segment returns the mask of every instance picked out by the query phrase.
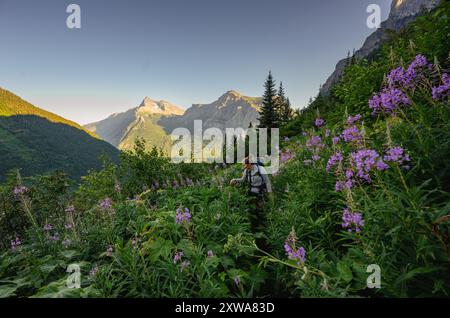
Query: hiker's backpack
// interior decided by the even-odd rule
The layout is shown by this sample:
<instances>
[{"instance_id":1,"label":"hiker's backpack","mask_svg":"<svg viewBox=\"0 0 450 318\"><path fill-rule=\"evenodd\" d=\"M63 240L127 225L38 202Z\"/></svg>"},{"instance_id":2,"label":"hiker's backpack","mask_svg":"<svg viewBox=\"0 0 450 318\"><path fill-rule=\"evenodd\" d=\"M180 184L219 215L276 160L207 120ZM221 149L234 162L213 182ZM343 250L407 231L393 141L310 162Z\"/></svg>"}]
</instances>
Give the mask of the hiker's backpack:
<instances>
[{"instance_id":1,"label":"hiker's backpack","mask_svg":"<svg viewBox=\"0 0 450 318\"><path fill-rule=\"evenodd\" d=\"M257 188L259 189L259 193L263 193L267 191L267 186L265 180L262 175L260 171L260 167L259 163L256 163L257 171L257 173L256 173L261 179L261 185L260 185L256 187L252 186L251 177L252 179L251 172L253 171L246 171L246 180L249 185L249 190L250 192L252 188ZM259 162L259 159L258 160Z\"/></svg>"}]
</instances>

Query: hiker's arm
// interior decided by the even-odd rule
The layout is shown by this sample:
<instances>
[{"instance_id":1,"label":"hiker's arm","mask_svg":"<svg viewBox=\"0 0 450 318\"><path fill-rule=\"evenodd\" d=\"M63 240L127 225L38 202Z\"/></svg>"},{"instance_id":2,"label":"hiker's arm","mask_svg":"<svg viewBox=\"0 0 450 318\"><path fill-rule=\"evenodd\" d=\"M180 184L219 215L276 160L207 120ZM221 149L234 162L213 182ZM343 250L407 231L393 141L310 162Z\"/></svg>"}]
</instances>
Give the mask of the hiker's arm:
<instances>
[{"instance_id":1,"label":"hiker's arm","mask_svg":"<svg viewBox=\"0 0 450 318\"><path fill-rule=\"evenodd\" d=\"M238 184L236 183L241 183L245 182L246 178L246 173L244 170L242 177L240 178L232 179L230 182L231 185Z\"/></svg>"},{"instance_id":2,"label":"hiker's arm","mask_svg":"<svg viewBox=\"0 0 450 318\"><path fill-rule=\"evenodd\" d=\"M272 193L272 188L270 180L267 174L263 173L265 174L261 174L262 178L263 178L266 185L266 188L268 193Z\"/></svg>"}]
</instances>

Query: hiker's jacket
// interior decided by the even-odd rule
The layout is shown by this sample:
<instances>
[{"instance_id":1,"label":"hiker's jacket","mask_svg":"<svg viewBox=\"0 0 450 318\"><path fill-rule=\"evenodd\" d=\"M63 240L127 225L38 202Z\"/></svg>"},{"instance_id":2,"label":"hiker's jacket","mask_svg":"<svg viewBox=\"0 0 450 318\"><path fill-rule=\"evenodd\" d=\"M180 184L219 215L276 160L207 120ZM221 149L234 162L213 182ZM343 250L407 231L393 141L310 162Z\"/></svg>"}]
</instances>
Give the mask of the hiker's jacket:
<instances>
[{"instance_id":1,"label":"hiker's jacket","mask_svg":"<svg viewBox=\"0 0 450 318\"><path fill-rule=\"evenodd\" d=\"M233 179L235 182L240 183L247 182L249 185L251 193L261 193L265 191L271 194L272 190L270 180L264 167L254 164L251 170L244 169L242 177L237 179Z\"/></svg>"}]
</instances>

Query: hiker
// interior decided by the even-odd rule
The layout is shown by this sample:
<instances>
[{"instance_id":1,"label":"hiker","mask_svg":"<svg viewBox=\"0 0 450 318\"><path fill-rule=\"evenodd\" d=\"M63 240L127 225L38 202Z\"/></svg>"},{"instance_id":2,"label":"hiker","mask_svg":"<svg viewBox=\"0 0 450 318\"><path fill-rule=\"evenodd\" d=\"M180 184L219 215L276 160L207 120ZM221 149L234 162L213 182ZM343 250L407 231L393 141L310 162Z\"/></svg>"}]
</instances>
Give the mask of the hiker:
<instances>
[{"instance_id":1,"label":"hiker","mask_svg":"<svg viewBox=\"0 0 450 318\"><path fill-rule=\"evenodd\" d=\"M266 170L261 164L257 163L252 163L248 157L243 160L244 168L243 174L241 178L231 180L229 185L233 186L237 184L247 183L249 188L248 194L253 199L251 200L254 205L255 209L253 217L255 222L258 224L262 224L262 211L263 203L267 192L271 198L272 194L272 190L271 183Z\"/></svg>"}]
</instances>

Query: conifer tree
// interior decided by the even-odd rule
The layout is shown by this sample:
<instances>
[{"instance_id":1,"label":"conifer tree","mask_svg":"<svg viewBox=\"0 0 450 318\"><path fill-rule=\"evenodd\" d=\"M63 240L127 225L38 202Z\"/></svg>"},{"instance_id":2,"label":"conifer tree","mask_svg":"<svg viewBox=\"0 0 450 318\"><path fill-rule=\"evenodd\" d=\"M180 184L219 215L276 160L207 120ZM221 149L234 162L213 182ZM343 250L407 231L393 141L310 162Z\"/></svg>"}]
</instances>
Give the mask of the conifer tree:
<instances>
[{"instance_id":1,"label":"conifer tree","mask_svg":"<svg viewBox=\"0 0 450 318\"><path fill-rule=\"evenodd\" d=\"M279 127L279 118L277 110L277 94L275 86L276 84L271 72L269 70L269 74L264 84L265 90L263 97L262 106L261 110L259 112L260 115L259 120L260 121L259 128L274 128Z\"/></svg>"}]
</instances>

